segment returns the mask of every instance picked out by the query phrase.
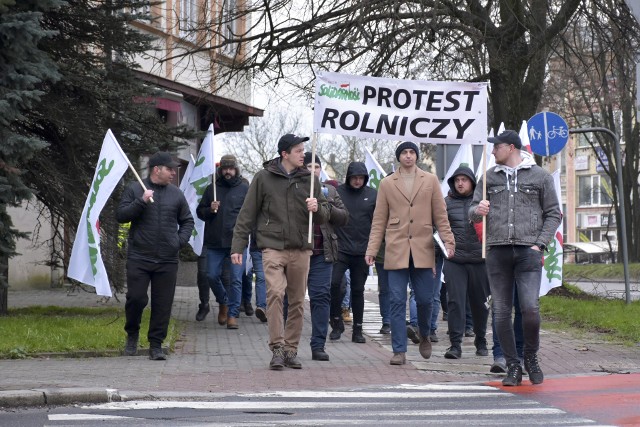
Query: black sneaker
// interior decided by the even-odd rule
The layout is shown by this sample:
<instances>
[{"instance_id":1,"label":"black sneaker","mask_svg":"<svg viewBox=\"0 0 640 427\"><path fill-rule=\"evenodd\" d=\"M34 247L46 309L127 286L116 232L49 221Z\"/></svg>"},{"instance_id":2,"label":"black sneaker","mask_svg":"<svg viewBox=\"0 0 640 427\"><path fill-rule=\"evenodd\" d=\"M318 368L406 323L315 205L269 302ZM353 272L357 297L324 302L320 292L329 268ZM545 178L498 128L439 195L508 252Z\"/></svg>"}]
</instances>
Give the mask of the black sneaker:
<instances>
[{"instance_id":1,"label":"black sneaker","mask_svg":"<svg viewBox=\"0 0 640 427\"><path fill-rule=\"evenodd\" d=\"M452 346L447 349L447 350L443 356L447 359L460 359L461 357L461 348L457 346Z\"/></svg>"},{"instance_id":2,"label":"black sneaker","mask_svg":"<svg viewBox=\"0 0 640 427\"><path fill-rule=\"evenodd\" d=\"M544 381L544 376L539 365L536 352L532 354L526 354L524 358L524 363L526 370L528 373L529 379L532 384L540 384Z\"/></svg>"},{"instance_id":3,"label":"black sneaker","mask_svg":"<svg viewBox=\"0 0 640 427\"><path fill-rule=\"evenodd\" d=\"M293 351L285 351L284 354L284 365L287 367L294 369L301 369L302 365L300 361L297 357L297 352Z\"/></svg>"},{"instance_id":4,"label":"black sneaker","mask_svg":"<svg viewBox=\"0 0 640 427\"><path fill-rule=\"evenodd\" d=\"M201 303L200 305L199 303L199 308L197 313L196 316L196 321L203 321L206 317L210 310L210 307L208 303Z\"/></svg>"},{"instance_id":5,"label":"black sneaker","mask_svg":"<svg viewBox=\"0 0 640 427\"><path fill-rule=\"evenodd\" d=\"M267 320L265 308L260 307L256 307L255 312L255 316L263 323L267 323Z\"/></svg>"},{"instance_id":6,"label":"black sneaker","mask_svg":"<svg viewBox=\"0 0 640 427\"><path fill-rule=\"evenodd\" d=\"M502 382L503 386L517 386L521 384L522 380L522 368L520 364L515 363L508 365L507 370L507 375Z\"/></svg>"},{"instance_id":7,"label":"black sneaker","mask_svg":"<svg viewBox=\"0 0 640 427\"><path fill-rule=\"evenodd\" d=\"M388 324L383 324L379 332L381 334L386 335L391 333L390 325Z\"/></svg>"},{"instance_id":8,"label":"black sneaker","mask_svg":"<svg viewBox=\"0 0 640 427\"><path fill-rule=\"evenodd\" d=\"M469 329L468 328L465 332L465 337L475 337L475 334L473 330Z\"/></svg>"},{"instance_id":9,"label":"black sneaker","mask_svg":"<svg viewBox=\"0 0 640 427\"><path fill-rule=\"evenodd\" d=\"M330 321L331 326L332 330L329 336L330 340L336 340L340 339L341 335L344 331L344 323L341 317L339 318L335 318Z\"/></svg>"},{"instance_id":10,"label":"black sneaker","mask_svg":"<svg viewBox=\"0 0 640 427\"><path fill-rule=\"evenodd\" d=\"M274 347L272 351L273 355L269 365L269 369L274 370L281 370L285 367L284 352L281 347Z\"/></svg>"},{"instance_id":11,"label":"black sneaker","mask_svg":"<svg viewBox=\"0 0 640 427\"><path fill-rule=\"evenodd\" d=\"M319 349L315 350L312 350L312 360L323 361L330 361L329 356L325 351L324 349Z\"/></svg>"},{"instance_id":12,"label":"black sneaker","mask_svg":"<svg viewBox=\"0 0 640 427\"><path fill-rule=\"evenodd\" d=\"M138 335L129 335L126 342L124 351L124 355L127 356L133 356L137 355L138 347Z\"/></svg>"},{"instance_id":13,"label":"black sneaker","mask_svg":"<svg viewBox=\"0 0 640 427\"><path fill-rule=\"evenodd\" d=\"M155 360L159 361L166 360L166 356L162 348L160 347L154 346L149 348L149 359L151 360Z\"/></svg>"},{"instance_id":14,"label":"black sneaker","mask_svg":"<svg viewBox=\"0 0 640 427\"><path fill-rule=\"evenodd\" d=\"M247 316L253 316L255 311L254 310L250 302L247 302L244 306L244 311Z\"/></svg>"},{"instance_id":15,"label":"black sneaker","mask_svg":"<svg viewBox=\"0 0 640 427\"><path fill-rule=\"evenodd\" d=\"M407 328L407 337L415 344L419 344L420 342L420 338L416 327L410 324L408 324L406 330Z\"/></svg>"},{"instance_id":16,"label":"black sneaker","mask_svg":"<svg viewBox=\"0 0 640 427\"><path fill-rule=\"evenodd\" d=\"M488 356L488 349L485 347L478 347L475 352L476 356L480 356L483 357Z\"/></svg>"},{"instance_id":17,"label":"black sneaker","mask_svg":"<svg viewBox=\"0 0 640 427\"><path fill-rule=\"evenodd\" d=\"M435 330L432 330L430 334L430 340L432 343L436 343L439 342L439 339L437 335Z\"/></svg>"}]
</instances>

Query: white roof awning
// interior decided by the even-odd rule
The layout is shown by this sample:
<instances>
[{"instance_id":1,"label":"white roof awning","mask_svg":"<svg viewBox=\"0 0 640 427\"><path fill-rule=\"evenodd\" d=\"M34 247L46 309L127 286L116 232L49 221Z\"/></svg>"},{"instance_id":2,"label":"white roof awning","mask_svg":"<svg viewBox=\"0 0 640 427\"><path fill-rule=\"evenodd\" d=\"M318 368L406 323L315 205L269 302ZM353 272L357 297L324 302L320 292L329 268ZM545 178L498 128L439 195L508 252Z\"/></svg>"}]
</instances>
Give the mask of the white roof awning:
<instances>
[{"instance_id":1,"label":"white roof awning","mask_svg":"<svg viewBox=\"0 0 640 427\"><path fill-rule=\"evenodd\" d=\"M565 242L563 246L566 249L576 249L584 252L588 254L596 254L609 253L610 251L609 244L606 242ZM611 247L614 252L617 252L617 242L612 242Z\"/></svg>"}]
</instances>

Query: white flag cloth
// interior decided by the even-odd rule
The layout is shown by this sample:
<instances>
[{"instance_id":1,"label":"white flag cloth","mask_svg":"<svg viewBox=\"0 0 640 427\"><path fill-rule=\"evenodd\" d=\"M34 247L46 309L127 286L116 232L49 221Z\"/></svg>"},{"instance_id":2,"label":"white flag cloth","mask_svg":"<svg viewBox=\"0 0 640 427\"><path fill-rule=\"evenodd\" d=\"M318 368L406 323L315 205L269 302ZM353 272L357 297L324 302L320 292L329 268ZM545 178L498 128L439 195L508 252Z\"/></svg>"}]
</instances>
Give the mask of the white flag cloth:
<instances>
[{"instance_id":1,"label":"white flag cloth","mask_svg":"<svg viewBox=\"0 0 640 427\"><path fill-rule=\"evenodd\" d=\"M473 145L467 144L460 146L441 184L441 188L442 194L446 197L450 189L447 181L453 174L458 167L465 166L469 167L473 173L475 173L474 169L473 152Z\"/></svg>"},{"instance_id":2,"label":"white flag cloth","mask_svg":"<svg viewBox=\"0 0 640 427\"><path fill-rule=\"evenodd\" d=\"M548 251L544 255L544 262L541 280L540 292L540 296L546 295L551 289L562 285L563 270L563 219L555 232L554 238L550 242L548 246ZM558 169L552 174L559 205L562 207L560 179L560 170Z\"/></svg>"},{"instance_id":3,"label":"white flag cloth","mask_svg":"<svg viewBox=\"0 0 640 427\"><path fill-rule=\"evenodd\" d=\"M213 124L211 124L199 151L196 161L190 160L189 165L180 185L180 189L182 190L189 205L191 213L195 222L191 237L189 243L197 255L201 254L203 246L204 233L205 223L197 217L196 209L207 187L211 182L211 177L215 174L214 139L214 131Z\"/></svg>"},{"instance_id":4,"label":"white flag cloth","mask_svg":"<svg viewBox=\"0 0 640 427\"><path fill-rule=\"evenodd\" d=\"M99 216L114 189L128 168L128 160L111 131L109 129L105 136L94 176L76 233L68 268L68 277L95 287L98 295L112 297L111 287L101 255L100 238Z\"/></svg>"},{"instance_id":5,"label":"white flag cloth","mask_svg":"<svg viewBox=\"0 0 640 427\"><path fill-rule=\"evenodd\" d=\"M373 156L369 149L365 147L365 165L369 175L368 186L378 191L379 184L382 178L386 177L386 174L381 166L377 160Z\"/></svg>"}]
</instances>

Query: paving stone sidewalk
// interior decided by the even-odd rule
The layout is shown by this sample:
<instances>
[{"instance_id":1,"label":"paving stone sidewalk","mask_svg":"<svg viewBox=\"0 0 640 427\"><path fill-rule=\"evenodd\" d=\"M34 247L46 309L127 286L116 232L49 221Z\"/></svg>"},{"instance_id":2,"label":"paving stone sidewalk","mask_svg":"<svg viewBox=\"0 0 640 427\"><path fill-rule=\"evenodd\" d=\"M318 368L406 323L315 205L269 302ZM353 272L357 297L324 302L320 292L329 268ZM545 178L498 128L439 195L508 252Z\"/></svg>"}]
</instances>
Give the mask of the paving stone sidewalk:
<instances>
[{"instance_id":1,"label":"paving stone sidewalk","mask_svg":"<svg viewBox=\"0 0 640 427\"><path fill-rule=\"evenodd\" d=\"M186 324L184 335L166 362L149 361L145 356L85 358L37 358L21 360L0 360L0 369L3 373L0 385L0 406L122 400L138 398L162 398L209 399L219 393L235 393L252 391L349 389L387 384L419 384L439 382L484 382L500 379L499 375L488 373L493 358L474 356L473 338L465 338L462 360L448 360L442 357L448 346L445 322L440 321L439 332L440 342L433 345L433 357L426 361L419 356L417 345L410 343L407 355L409 363L403 366L389 366L389 360L392 355L390 336L378 334L381 324L376 292L366 291L364 331L368 339L365 345L350 342L350 325L340 341L327 341L326 349L332 359L328 362L312 361L309 345L310 319L307 305L299 355L303 365L303 370L270 371L267 366L270 359L267 326L254 317L239 316L239 330L229 330L217 324L217 306L202 323L194 321L198 303L197 288L178 286L172 315ZM560 332L542 331L540 357L545 376L601 375L607 373L640 372L640 353L638 349L607 343L595 334L579 338ZM92 293L77 288L73 290L9 291L9 307L37 305L80 306L124 306L124 295L106 300Z\"/></svg>"}]
</instances>

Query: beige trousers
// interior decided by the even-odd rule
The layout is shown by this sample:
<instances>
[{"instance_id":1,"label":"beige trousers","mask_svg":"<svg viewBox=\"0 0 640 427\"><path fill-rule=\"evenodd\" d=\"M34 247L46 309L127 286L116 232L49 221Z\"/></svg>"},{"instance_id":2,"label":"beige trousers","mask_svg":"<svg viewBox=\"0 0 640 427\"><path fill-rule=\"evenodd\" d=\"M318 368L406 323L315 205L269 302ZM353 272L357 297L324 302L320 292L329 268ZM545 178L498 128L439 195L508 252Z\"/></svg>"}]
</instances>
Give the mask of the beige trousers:
<instances>
[{"instance_id":1,"label":"beige trousers","mask_svg":"<svg viewBox=\"0 0 640 427\"><path fill-rule=\"evenodd\" d=\"M268 331L269 329L269 347L272 351L275 346L281 346L286 351L297 351L303 325L304 304L310 260L311 250L291 249L279 250L263 249L263 266L266 282ZM288 298L288 313L286 325L283 316L283 305L285 292Z\"/></svg>"}]
</instances>

